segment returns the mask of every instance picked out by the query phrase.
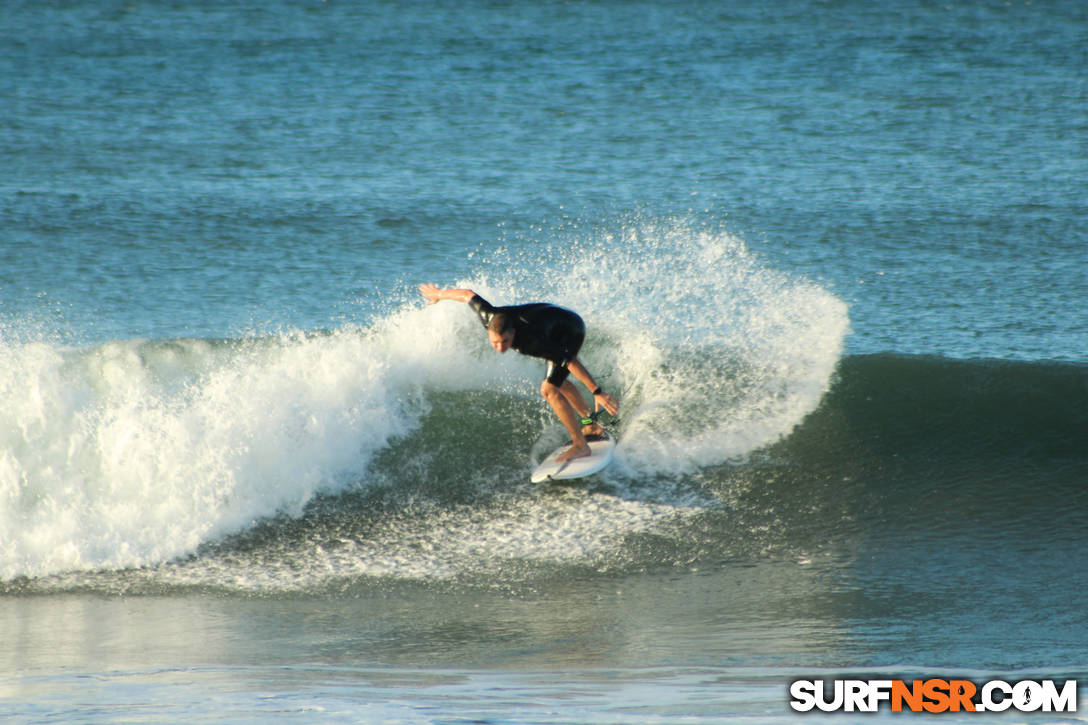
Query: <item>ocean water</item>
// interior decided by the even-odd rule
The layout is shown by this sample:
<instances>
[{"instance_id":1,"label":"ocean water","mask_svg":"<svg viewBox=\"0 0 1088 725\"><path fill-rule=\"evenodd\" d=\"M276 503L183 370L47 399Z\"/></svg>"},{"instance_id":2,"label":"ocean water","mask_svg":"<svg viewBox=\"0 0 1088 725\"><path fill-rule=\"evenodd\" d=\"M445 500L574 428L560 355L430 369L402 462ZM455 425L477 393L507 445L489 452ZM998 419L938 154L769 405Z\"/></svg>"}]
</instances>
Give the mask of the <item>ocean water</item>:
<instances>
[{"instance_id":1,"label":"ocean water","mask_svg":"<svg viewBox=\"0 0 1088 725\"><path fill-rule=\"evenodd\" d=\"M10 2L0 5L0 551L0 711L9 722L179 722L632 723L793 722L788 685L799 678L1077 679L1088 683L1088 79L1088 6L1076 1L809 2L207 2ZM590 328L582 359L620 403L617 463L580 486L531 486L527 472L562 435L538 394L539 362L491 352L470 311L453 301L425 307L415 285L471 286L497 305L548 299L580 311ZM1003 716L1000 720L1083 721L1080 714Z\"/></svg>"}]
</instances>

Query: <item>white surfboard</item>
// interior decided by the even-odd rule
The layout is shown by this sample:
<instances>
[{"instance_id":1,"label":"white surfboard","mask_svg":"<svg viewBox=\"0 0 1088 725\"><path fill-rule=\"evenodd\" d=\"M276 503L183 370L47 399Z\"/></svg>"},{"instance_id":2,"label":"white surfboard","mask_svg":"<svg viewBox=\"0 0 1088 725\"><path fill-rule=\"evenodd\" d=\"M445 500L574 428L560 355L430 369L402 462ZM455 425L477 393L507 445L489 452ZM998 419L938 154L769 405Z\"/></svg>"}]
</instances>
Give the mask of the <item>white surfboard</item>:
<instances>
[{"instance_id":1,"label":"white surfboard","mask_svg":"<svg viewBox=\"0 0 1088 725\"><path fill-rule=\"evenodd\" d=\"M531 473L531 482L538 483L550 480L562 480L579 478L598 472L608 465L612 460L616 443L608 434L601 436L587 436L587 442L591 450L591 455L564 462L556 461L557 457L570 448L570 443L561 446L548 455Z\"/></svg>"}]
</instances>

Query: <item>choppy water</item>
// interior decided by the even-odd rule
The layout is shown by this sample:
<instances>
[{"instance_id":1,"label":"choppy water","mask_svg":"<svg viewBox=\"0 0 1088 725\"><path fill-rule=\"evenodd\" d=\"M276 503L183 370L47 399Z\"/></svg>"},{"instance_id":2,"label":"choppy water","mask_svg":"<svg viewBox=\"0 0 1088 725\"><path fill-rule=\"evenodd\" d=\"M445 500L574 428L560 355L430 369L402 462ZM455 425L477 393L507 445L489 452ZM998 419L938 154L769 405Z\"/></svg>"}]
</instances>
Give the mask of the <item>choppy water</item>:
<instances>
[{"instance_id":1,"label":"choppy water","mask_svg":"<svg viewBox=\"0 0 1088 725\"><path fill-rule=\"evenodd\" d=\"M0 632L10 645L0 670L0 702L19 721L303 718L328 721L638 722L789 718L787 683L804 673L1088 678L1083 602L1088 470L1088 233L1086 229L1088 16L1081 4L643 3L15 3L0 7L0 420ZM491 353L471 314L455 302L424 308L413 289L420 280L474 287L497 304L551 299L581 312L590 327L583 359L621 403L618 463L580 488L533 488L526 471L558 434L537 395L537 362Z\"/></svg>"}]
</instances>

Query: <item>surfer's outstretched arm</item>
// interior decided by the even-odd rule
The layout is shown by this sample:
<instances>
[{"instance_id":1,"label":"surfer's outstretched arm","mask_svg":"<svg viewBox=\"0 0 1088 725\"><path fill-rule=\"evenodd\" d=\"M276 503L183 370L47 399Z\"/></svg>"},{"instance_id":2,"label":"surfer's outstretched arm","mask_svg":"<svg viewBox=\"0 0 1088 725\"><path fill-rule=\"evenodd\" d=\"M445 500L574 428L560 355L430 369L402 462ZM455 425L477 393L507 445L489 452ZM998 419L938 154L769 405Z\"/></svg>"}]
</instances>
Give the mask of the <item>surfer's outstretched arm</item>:
<instances>
[{"instance_id":1,"label":"surfer's outstretched arm","mask_svg":"<svg viewBox=\"0 0 1088 725\"><path fill-rule=\"evenodd\" d=\"M419 284L419 291L427 300L427 304L434 304L442 300L453 300L462 302L467 304L476 294L473 290L469 289L450 288L444 289L438 287L432 283Z\"/></svg>"}]
</instances>

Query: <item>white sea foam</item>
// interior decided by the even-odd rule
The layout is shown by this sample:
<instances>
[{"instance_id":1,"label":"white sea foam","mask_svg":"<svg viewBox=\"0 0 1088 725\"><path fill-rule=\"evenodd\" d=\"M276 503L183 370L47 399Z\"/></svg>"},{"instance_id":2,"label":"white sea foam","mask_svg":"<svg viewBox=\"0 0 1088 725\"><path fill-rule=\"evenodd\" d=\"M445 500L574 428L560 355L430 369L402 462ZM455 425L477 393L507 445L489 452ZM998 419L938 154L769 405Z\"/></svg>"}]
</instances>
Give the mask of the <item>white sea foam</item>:
<instances>
[{"instance_id":1,"label":"white sea foam","mask_svg":"<svg viewBox=\"0 0 1088 725\"><path fill-rule=\"evenodd\" d=\"M498 267L514 270L503 290L511 300L538 297L561 300L584 315L590 328L584 357L605 387L621 397L623 427L617 457L635 473L679 473L740 458L786 435L815 408L828 389L850 327L846 304L813 282L772 269L740 239L728 233L694 230L681 223L654 224L634 223L589 245L571 244L569 251L534 258L523 252L514 260L499 259Z\"/></svg>"},{"instance_id":2,"label":"white sea foam","mask_svg":"<svg viewBox=\"0 0 1088 725\"><path fill-rule=\"evenodd\" d=\"M147 584L151 586L220 587L249 592L317 591L346 585L359 577L386 577L426 581L459 579L509 582L533 571L536 565L621 563L625 537L643 532L659 531L701 511L697 507L637 501L600 493L587 493L566 499L526 492L524 497L481 508L464 507L416 511L386 518L364 538L332 532L256 553L223 552L126 576L117 586L126 589ZM61 576L52 584L62 589L71 583Z\"/></svg>"},{"instance_id":3,"label":"white sea foam","mask_svg":"<svg viewBox=\"0 0 1088 725\"><path fill-rule=\"evenodd\" d=\"M4 411L0 440L0 578L44 574L66 569L127 567L161 561L193 550L199 543L246 526L258 518L280 511L297 514L318 490L352 481L364 472L371 456L393 436L409 431L422 409L421 388L402 376L402 369L374 338L358 332L346 331L330 336L287 336L281 339L213 345L198 340L168 343L118 342L83 351L42 344L0 345L0 407Z\"/></svg>"},{"instance_id":4,"label":"white sea foam","mask_svg":"<svg viewBox=\"0 0 1088 725\"><path fill-rule=\"evenodd\" d=\"M157 565L278 512L297 517L317 492L366 485L371 459L395 437L412 434L428 411L427 395L438 391L493 390L534 400L540 361L490 352L475 316L462 305L410 303L369 324L318 335L295 333L253 341L122 341L82 349L0 336L0 580L78 570ZM470 279L434 281L473 287L497 304L553 299L582 313L591 329L582 358L623 405L618 473L633 476L673 474L734 460L787 434L816 406L829 384L848 326L845 305L823 288L770 269L733 236L645 225L562 249L492 255ZM367 549L365 572L345 559L336 565L357 573L406 572L444 576L463 568L483 534L506 557L566 559L600 552L625 531L640 530L670 512L633 501L588 506L554 512L546 507L481 520L455 519L428 531L444 541L441 556L419 557L408 536L352 544Z\"/></svg>"}]
</instances>

